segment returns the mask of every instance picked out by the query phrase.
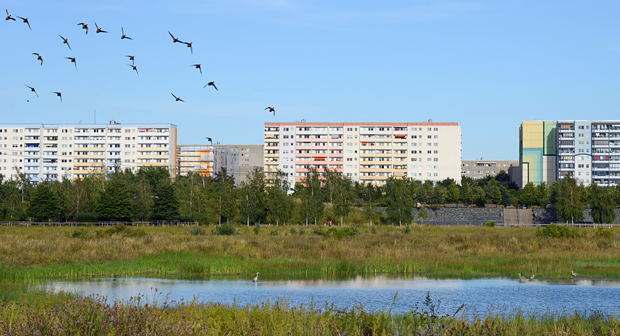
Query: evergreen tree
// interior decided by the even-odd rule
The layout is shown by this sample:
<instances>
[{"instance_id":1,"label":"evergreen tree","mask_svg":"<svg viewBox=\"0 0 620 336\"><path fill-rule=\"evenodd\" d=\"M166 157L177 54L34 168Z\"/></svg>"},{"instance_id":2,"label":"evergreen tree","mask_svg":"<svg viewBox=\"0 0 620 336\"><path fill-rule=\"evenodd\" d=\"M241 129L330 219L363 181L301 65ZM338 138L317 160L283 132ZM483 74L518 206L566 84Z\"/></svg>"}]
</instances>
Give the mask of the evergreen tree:
<instances>
[{"instance_id":1,"label":"evergreen tree","mask_svg":"<svg viewBox=\"0 0 620 336\"><path fill-rule=\"evenodd\" d=\"M163 183L156 188L153 204L151 210L151 219L156 220L177 220L179 217L179 203L173 187L171 184Z\"/></svg>"},{"instance_id":2,"label":"evergreen tree","mask_svg":"<svg viewBox=\"0 0 620 336\"><path fill-rule=\"evenodd\" d=\"M583 217L583 212L586 206L581 197L581 191L576 182L577 181L570 176L566 176L560 181L559 188L559 193L556 205L556 209L559 219L565 222L579 220Z\"/></svg>"},{"instance_id":3,"label":"evergreen tree","mask_svg":"<svg viewBox=\"0 0 620 336\"><path fill-rule=\"evenodd\" d=\"M512 190L510 190L504 185L506 184L500 184L499 186L501 194L501 199L500 204L504 206L508 206L512 204L513 198Z\"/></svg>"},{"instance_id":4,"label":"evergreen tree","mask_svg":"<svg viewBox=\"0 0 620 336\"><path fill-rule=\"evenodd\" d=\"M479 186L477 186L476 189L475 198L474 196L474 201L477 206L482 207L486 204L487 200L486 198L486 194L483 188Z\"/></svg>"},{"instance_id":5,"label":"evergreen tree","mask_svg":"<svg viewBox=\"0 0 620 336\"><path fill-rule=\"evenodd\" d=\"M489 181L485 187L486 199L491 202L489 203L495 204L499 204L502 198L501 190L500 189L496 180L493 179Z\"/></svg>"},{"instance_id":6,"label":"evergreen tree","mask_svg":"<svg viewBox=\"0 0 620 336\"><path fill-rule=\"evenodd\" d=\"M612 223L616 220L616 215L615 211L617 207L617 205L614 198L613 191L616 191L612 188L603 188L593 183L590 187L592 202L592 213L595 223Z\"/></svg>"},{"instance_id":7,"label":"evergreen tree","mask_svg":"<svg viewBox=\"0 0 620 336\"><path fill-rule=\"evenodd\" d=\"M112 178L109 182L106 183L105 188L101 193L95 207L97 215L101 220L114 221L130 221L132 218L132 208L130 197L125 182L119 179Z\"/></svg>"},{"instance_id":8,"label":"evergreen tree","mask_svg":"<svg viewBox=\"0 0 620 336\"><path fill-rule=\"evenodd\" d=\"M60 204L57 194L51 190L49 183L41 183L35 190L29 206L27 212L28 215L38 221L57 220L60 215Z\"/></svg>"},{"instance_id":9,"label":"evergreen tree","mask_svg":"<svg viewBox=\"0 0 620 336\"><path fill-rule=\"evenodd\" d=\"M519 203L522 204L526 205L531 206L536 202L536 190L534 185L532 182L528 182L521 190L519 196Z\"/></svg>"}]
</instances>

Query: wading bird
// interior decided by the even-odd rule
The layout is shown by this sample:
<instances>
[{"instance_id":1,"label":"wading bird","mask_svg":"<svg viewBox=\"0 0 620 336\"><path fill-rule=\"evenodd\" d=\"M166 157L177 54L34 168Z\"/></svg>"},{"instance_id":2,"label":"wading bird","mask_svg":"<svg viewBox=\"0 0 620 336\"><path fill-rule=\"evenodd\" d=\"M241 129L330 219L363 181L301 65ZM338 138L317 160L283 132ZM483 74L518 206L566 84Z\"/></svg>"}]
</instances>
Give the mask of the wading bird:
<instances>
[{"instance_id":1,"label":"wading bird","mask_svg":"<svg viewBox=\"0 0 620 336\"><path fill-rule=\"evenodd\" d=\"M253 278L253 282L256 283L258 279L259 272L257 272L256 277Z\"/></svg>"},{"instance_id":2,"label":"wading bird","mask_svg":"<svg viewBox=\"0 0 620 336\"><path fill-rule=\"evenodd\" d=\"M210 141L210 144L212 144L212 138L208 137L204 137L209 141Z\"/></svg>"},{"instance_id":3,"label":"wading bird","mask_svg":"<svg viewBox=\"0 0 620 336\"><path fill-rule=\"evenodd\" d=\"M202 88L206 88L208 86L212 86L218 91L219 91L216 86L214 82L215 81L212 81L208 83Z\"/></svg>"},{"instance_id":4,"label":"wading bird","mask_svg":"<svg viewBox=\"0 0 620 336\"><path fill-rule=\"evenodd\" d=\"M529 281L533 281L533 280L535 276L534 274L528 278Z\"/></svg>"},{"instance_id":5,"label":"wading bird","mask_svg":"<svg viewBox=\"0 0 620 336\"><path fill-rule=\"evenodd\" d=\"M521 281L525 281L527 279L524 277L519 273L518 276Z\"/></svg>"},{"instance_id":6,"label":"wading bird","mask_svg":"<svg viewBox=\"0 0 620 336\"><path fill-rule=\"evenodd\" d=\"M190 66L193 66L198 69L199 69L201 74L202 74L201 64L194 64Z\"/></svg>"},{"instance_id":7,"label":"wading bird","mask_svg":"<svg viewBox=\"0 0 620 336\"><path fill-rule=\"evenodd\" d=\"M173 39L173 43L183 43L182 41L173 36L173 34L171 34L168 30L168 32L172 38Z\"/></svg>"},{"instance_id":8,"label":"wading bird","mask_svg":"<svg viewBox=\"0 0 620 336\"><path fill-rule=\"evenodd\" d=\"M62 101L62 94L59 92L51 92L57 95L60 99L61 103Z\"/></svg>"},{"instance_id":9,"label":"wading bird","mask_svg":"<svg viewBox=\"0 0 620 336\"><path fill-rule=\"evenodd\" d=\"M264 109L267 110L271 113L272 112L273 112L273 116L275 116L275 109L272 107L268 107Z\"/></svg>"},{"instance_id":10,"label":"wading bird","mask_svg":"<svg viewBox=\"0 0 620 336\"><path fill-rule=\"evenodd\" d=\"M132 40L132 38L125 35L123 27L122 28L122 34L121 39L128 39Z\"/></svg>"},{"instance_id":11,"label":"wading bird","mask_svg":"<svg viewBox=\"0 0 620 336\"><path fill-rule=\"evenodd\" d=\"M76 58L74 57L66 57L64 58L68 59L73 63L74 63L76 70L77 68Z\"/></svg>"},{"instance_id":12,"label":"wading bird","mask_svg":"<svg viewBox=\"0 0 620 336\"><path fill-rule=\"evenodd\" d=\"M59 34L58 34L61 38L62 40L63 38L63 44L67 44L67 46L68 46L70 50L72 50L68 42L68 39L65 38Z\"/></svg>"},{"instance_id":13,"label":"wading bird","mask_svg":"<svg viewBox=\"0 0 620 336\"><path fill-rule=\"evenodd\" d=\"M171 92L172 96L177 100L175 101L179 101L183 102L185 101L180 98L176 96L172 93Z\"/></svg>"},{"instance_id":14,"label":"wading bird","mask_svg":"<svg viewBox=\"0 0 620 336\"><path fill-rule=\"evenodd\" d=\"M99 27L98 26L96 22L95 21L95 25L97 29L96 28L96 33L108 33L108 32L104 30Z\"/></svg>"},{"instance_id":15,"label":"wading bird","mask_svg":"<svg viewBox=\"0 0 620 336\"><path fill-rule=\"evenodd\" d=\"M188 48L189 47L190 48L192 55L193 53L193 51L192 42L180 42L186 44Z\"/></svg>"},{"instance_id":16,"label":"wading bird","mask_svg":"<svg viewBox=\"0 0 620 336\"><path fill-rule=\"evenodd\" d=\"M39 97L38 94L34 88L27 85L24 86L26 86L32 91L30 92L34 92L35 93L37 97Z\"/></svg>"},{"instance_id":17,"label":"wading bird","mask_svg":"<svg viewBox=\"0 0 620 336\"><path fill-rule=\"evenodd\" d=\"M86 34L88 34L89 28L88 29L88 24L84 23L79 23L76 25L82 25L82 29L85 29L86 30Z\"/></svg>"},{"instance_id":18,"label":"wading bird","mask_svg":"<svg viewBox=\"0 0 620 336\"><path fill-rule=\"evenodd\" d=\"M132 64L135 64L135 56L128 55L124 56L130 58L128 59L132 61Z\"/></svg>"},{"instance_id":19,"label":"wading bird","mask_svg":"<svg viewBox=\"0 0 620 336\"><path fill-rule=\"evenodd\" d=\"M28 18L24 18L19 16L15 16L18 18L22 20L24 24L25 23L26 23L30 29L31 31L32 29L29 23Z\"/></svg>"},{"instance_id":20,"label":"wading bird","mask_svg":"<svg viewBox=\"0 0 620 336\"><path fill-rule=\"evenodd\" d=\"M6 9L6 13L7 15L5 19L6 20L11 20L16 21L15 18L11 17L9 14L8 9Z\"/></svg>"},{"instance_id":21,"label":"wading bird","mask_svg":"<svg viewBox=\"0 0 620 336\"><path fill-rule=\"evenodd\" d=\"M574 272L574 271L571 270L571 273L573 277L577 277L579 274Z\"/></svg>"},{"instance_id":22,"label":"wading bird","mask_svg":"<svg viewBox=\"0 0 620 336\"><path fill-rule=\"evenodd\" d=\"M128 66L131 66L133 70L135 70L138 76L139 74L137 68L135 65L132 65L128 64Z\"/></svg>"},{"instance_id":23,"label":"wading bird","mask_svg":"<svg viewBox=\"0 0 620 336\"><path fill-rule=\"evenodd\" d=\"M33 53L33 55L37 55L37 60L40 60L41 62L40 66L41 65L43 64L43 60L41 56L37 53Z\"/></svg>"}]
</instances>

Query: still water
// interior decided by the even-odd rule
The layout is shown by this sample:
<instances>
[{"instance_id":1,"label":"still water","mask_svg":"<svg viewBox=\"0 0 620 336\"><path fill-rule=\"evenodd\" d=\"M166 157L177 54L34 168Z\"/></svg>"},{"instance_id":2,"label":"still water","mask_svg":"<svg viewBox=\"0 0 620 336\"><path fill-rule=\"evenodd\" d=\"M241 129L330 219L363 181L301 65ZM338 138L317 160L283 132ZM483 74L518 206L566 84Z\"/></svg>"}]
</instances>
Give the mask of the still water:
<instances>
[{"instance_id":1,"label":"still water","mask_svg":"<svg viewBox=\"0 0 620 336\"><path fill-rule=\"evenodd\" d=\"M394 295L398 293L392 312L409 312L418 303L421 308L425 308L422 304L428 292L434 302L442 300L438 311L442 314L452 314L464 303L467 307L468 316L475 312L483 315L490 310L508 312L517 309L527 312L538 313L552 312L560 314L564 313L600 311L610 313L620 313L620 280L602 280L571 279L561 280L536 280L529 282L501 278L466 280L453 279L447 280L430 279L422 277L400 277L378 276L374 277L358 277L343 279L289 279L260 277L257 283L245 278L167 279L157 278L103 278L78 281L53 281L48 284L49 290L78 292L86 295L97 294L106 296L109 302L116 300L126 300L133 296L144 295L151 303L155 300L162 304L166 296L171 300L190 300L195 297L200 301L242 305L264 303L268 300L272 303L279 298L285 298L292 305L315 303L322 308L326 302L342 308L363 304L365 310L379 311L390 309ZM155 295L154 288L163 293Z\"/></svg>"}]
</instances>

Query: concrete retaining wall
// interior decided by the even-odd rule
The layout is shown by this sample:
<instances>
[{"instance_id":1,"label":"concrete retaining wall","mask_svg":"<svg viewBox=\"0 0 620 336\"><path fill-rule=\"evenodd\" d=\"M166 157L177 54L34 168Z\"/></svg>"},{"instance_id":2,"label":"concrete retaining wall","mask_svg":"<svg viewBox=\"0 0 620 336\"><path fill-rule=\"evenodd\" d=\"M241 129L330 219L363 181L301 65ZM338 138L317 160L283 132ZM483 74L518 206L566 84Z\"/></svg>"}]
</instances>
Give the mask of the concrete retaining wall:
<instances>
[{"instance_id":1,"label":"concrete retaining wall","mask_svg":"<svg viewBox=\"0 0 620 336\"><path fill-rule=\"evenodd\" d=\"M424 220L424 224L435 225L473 225L478 226L490 221L494 221L497 223L504 223L503 209L493 208L427 208L428 218ZM413 212L414 218L414 222L419 223L423 222L418 217L419 209L414 208Z\"/></svg>"},{"instance_id":2,"label":"concrete retaining wall","mask_svg":"<svg viewBox=\"0 0 620 336\"><path fill-rule=\"evenodd\" d=\"M535 223L538 224L561 223L559 219L554 208L547 209L533 209L534 219ZM575 222L584 223L592 223L594 222L592 214L591 209L585 209L583 218L575 219ZM614 221L615 225L620 223L620 209L616 209L616 220Z\"/></svg>"}]
</instances>

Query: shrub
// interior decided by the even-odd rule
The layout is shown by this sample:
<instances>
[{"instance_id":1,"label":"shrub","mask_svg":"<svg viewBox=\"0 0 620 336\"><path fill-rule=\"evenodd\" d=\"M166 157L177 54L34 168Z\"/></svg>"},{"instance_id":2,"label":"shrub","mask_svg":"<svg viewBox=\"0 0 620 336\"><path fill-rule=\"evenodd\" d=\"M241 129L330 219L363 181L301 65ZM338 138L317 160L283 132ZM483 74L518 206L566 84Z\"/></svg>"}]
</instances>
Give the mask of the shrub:
<instances>
[{"instance_id":1,"label":"shrub","mask_svg":"<svg viewBox=\"0 0 620 336\"><path fill-rule=\"evenodd\" d=\"M254 234L258 235L260 232L260 225L255 224L253 230Z\"/></svg>"},{"instance_id":2,"label":"shrub","mask_svg":"<svg viewBox=\"0 0 620 336\"><path fill-rule=\"evenodd\" d=\"M484 226L489 227L495 227L496 225L495 221L489 221L485 223Z\"/></svg>"},{"instance_id":3,"label":"shrub","mask_svg":"<svg viewBox=\"0 0 620 336\"><path fill-rule=\"evenodd\" d=\"M297 231L295 227L292 227L289 232L291 235L296 234L297 234Z\"/></svg>"},{"instance_id":4,"label":"shrub","mask_svg":"<svg viewBox=\"0 0 620 336\"><path fill-rule=\"evenodd\" d=\"M377 232L376 228L374 227L376 226L372 226L371 231L372 234L376 234Z\"/></svg>"},{"instance_id":5,"label":"shrub","mask_svg":"<svg viewBox=\"0 0 620 336\"><path fill-rule=\"evenodd\" d=\"M189 231L190 234L193 235L206 235L207 233L205 229L199 226L197 226Z\"/></svg>"},{"instance_id":6,"label":"shrub","mask_svg":"<svg viewBox=\"0 0 620 336\"><path fill-rule=\"evenodd\" d=\"M237 231L233 224L229 223L224 223L224 224L217 226L214 232L215 235L233 235L237 234Z\"/></svg>"},{"instance_id":7,"label":"shrub","mask_svg":"<svg viewBox=\"0 0 620 336\"><path fill-rule=\"evenodd\" d=\"M93 236L88 230L84 229L77 229L76 231L75 229L71 235L71 237L76 238L80 238L85 239L92 238Z\"/></svg>"},{"instance_id":8,"label":"shrub","mask_svg":"<svg viewBox=\"0 0 620 336\"><path fill-rule=\"evenodd\" d=\"M405 228L401 231L405 234L407 234L411 233L411 230L409 224L407 224Z\"/></svg>"},{"instance_id":9,"label":"shrub","mask_svg":"<svg viewBox=\"0 0 620 336\"><path fill-rule=\"evenodd\" d=\"M300 234L298 235L304 235L305 234L305 230L302 228L300 228L298 233Z\"/></svg>"},{"instance_id":10,"label":"shrub","mask_svg":"<svg viewBox=\"0 0 620 336\"><path fill-rule=\"evenodd\" d=\"M544 237L563 238L563 237L570 238L581 237L585 236L585 232L581 232L576 228L572 228L568 226L564 225L559 225L551 224L546 227L537 229L536 235L540 237Z\"/></svg>"},{"instance_id":11,"label":"shrub","mask_svg":"<svg viewBox=\"0 0 620 336\"><path fill-rule=\"evenodd\" d=\"M596 231L594 236L598 238L608 238L608 239L613 237L613 233L612 229L607 229L600 227L596 229Z\"/></svg>"},{"instance_id":12,"label":"shrub","mask_svg":"<svg viewBox=\"0 0 620 336\"><path fill-rule=\"evenodd\" d=\"M279 234L278 232L278 228L277 228L273 230L268 234L273 235L274 235L274 236Z\"/></svg>"}]
</instances>

